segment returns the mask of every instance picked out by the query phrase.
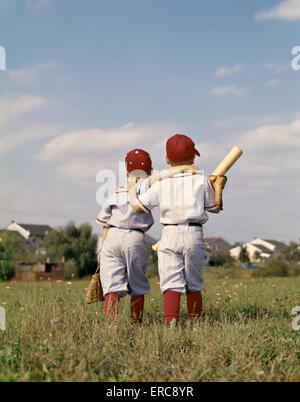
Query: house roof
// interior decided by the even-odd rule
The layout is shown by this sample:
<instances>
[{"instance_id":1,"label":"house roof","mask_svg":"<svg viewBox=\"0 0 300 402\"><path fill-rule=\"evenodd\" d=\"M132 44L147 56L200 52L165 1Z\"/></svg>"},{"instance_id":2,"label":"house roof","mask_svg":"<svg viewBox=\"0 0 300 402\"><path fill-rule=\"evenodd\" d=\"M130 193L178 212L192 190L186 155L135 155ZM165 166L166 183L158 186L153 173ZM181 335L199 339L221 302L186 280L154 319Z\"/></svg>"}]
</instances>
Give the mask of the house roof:
<instances>
[{"instance_id":1,"label":"house roof","mask_svg":"<svg viewBox=\"0 0 300 402\"><path fill-rule=\"evenodd\" d=\"M217 240L219 240L222 238L204 238L205 244L208 244L213 242Z\"/></svg>"},{"instance_id":2,"label":"house roof","mask_svg":"<svg viewBox=\"0 0 300 402\"><path fill-rule=\"evenodd\" d=\"M212 237L210 238L204 238L205 245L207 246L217 241L221 241L223 244L227 244L229 248L230 247L232 246L225 240L221 237Z\"/></svg>"},{"instance_id":3,"label":"house roof","mask_svg":"<svg viewBox=\"0 0 300 402\"><path fill-rule=\"evenodd\" d=\"M260 251L264 253L271 254L272 252L271 250L264 246L259 244L255 244L252 246L254 246L260 250Z\"/></svg>"},{"instance_id":4,"label":"house roof","mask_svg":"<svg viewBox=\"0 0 300 402\"><path fill-rule=\"evenodd\" d=\"M45 232L49 232L53 229L48 225L45 225L29 224L18 223L18 225L22 227L24 229L30 232L30 235L36 236L41 235L43 236L47 233Z\"/></svg>"},{"instance_id":5,"label":"house roof","mask_svg":"<svg viewBox=\"0 0 300 402\"><path fill-rule=\"evenodd\" d=\"M277 248L280 249L286 246L285 243L279 241L266 239L262 239L272 244Z\"/></svg>"}]
</instances>

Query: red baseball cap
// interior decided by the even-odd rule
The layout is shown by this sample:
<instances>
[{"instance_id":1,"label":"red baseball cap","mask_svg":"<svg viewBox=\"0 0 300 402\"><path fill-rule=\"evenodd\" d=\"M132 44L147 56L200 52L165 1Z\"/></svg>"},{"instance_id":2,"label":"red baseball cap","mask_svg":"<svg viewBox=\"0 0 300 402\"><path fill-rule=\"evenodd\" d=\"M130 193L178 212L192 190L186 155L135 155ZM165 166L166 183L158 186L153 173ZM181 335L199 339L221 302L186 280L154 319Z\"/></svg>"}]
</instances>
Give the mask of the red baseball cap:
<instances>
[{"instance_id":1,"label":"red baseball cap","mask_svg":"<svg viewBox=\"0 0 300 402\"><path fill-rule=\"evenodd\" d=\"M151 174L152 168L152 162L149 154L145 151L141 149L135 149L129 152L128 152L125 159L127 170L129 173L135 170L141 170L145 172L149 175Z\"/></svg>"},{"instance_id":2,"label":"red baseball cap","mask_svg":"<svg viewBox=\"0 0 300 402\"><path fill-rule=\"evenodd\" d=\"M200 153L195 149L195 145L193 141L188 137L182 134L176 134L169 138L166 144L167 157L173 162L187 162L192 160L196 155L200 156Z\"/></svg>"}]
</instances>

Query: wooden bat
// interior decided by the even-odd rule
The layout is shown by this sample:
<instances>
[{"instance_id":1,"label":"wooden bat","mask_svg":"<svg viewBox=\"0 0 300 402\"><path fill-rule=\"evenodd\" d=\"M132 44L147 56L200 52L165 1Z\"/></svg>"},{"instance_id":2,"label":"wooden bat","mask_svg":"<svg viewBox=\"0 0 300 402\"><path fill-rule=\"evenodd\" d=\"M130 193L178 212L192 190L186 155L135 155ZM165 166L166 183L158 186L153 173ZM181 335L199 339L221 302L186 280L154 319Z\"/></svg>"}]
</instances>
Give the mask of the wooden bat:
<instances>
[{"instance_id":1,"label":"wooden bat","mask_svg":"<svg viewBox=\"0 0 300 402\"><path fill-rule=\"evenodd\" d=\"M243 152L241 148L235 145L222 161L214 171L212 175L216 176L221 175L225 175L226 173L233 165L239 158L241 156ZM160 242L160 240L152 246L152 249L156 252L157 252Z\"/></svg>"},{"instance_id":2,"label":"wooden bat","mask_svg":"<svg viewBox=\"0 0 300 402\"><path fill-rule=\"evenodd\" d=\"M238 159L242 154L243 152L241 148L235 145L222 161L214 171L212 175L216 176L221 175L225 175L226 173Z\"/></svg>"},{"instance_id":3,"label":"wooden bat","mask_svg":"<svg viewBox=\"0 0 300 402\"><path fill-rule=\"evenodd\" d=\"M153 245L152 244L152 248L156 253L158 251L159 243L160 245L160 240L158 241Z\"/></svg>"}]
</instances>

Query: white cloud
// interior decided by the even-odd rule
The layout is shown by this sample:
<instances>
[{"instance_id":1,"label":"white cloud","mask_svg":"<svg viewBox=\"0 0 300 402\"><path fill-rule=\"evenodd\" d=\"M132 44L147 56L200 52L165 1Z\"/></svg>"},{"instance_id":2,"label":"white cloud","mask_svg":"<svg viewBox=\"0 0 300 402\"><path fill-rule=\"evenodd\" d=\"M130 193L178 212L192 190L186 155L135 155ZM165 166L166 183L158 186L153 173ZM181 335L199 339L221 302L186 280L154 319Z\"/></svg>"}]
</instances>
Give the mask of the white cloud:
<instances>
[{"instance_id":1,"label":"white cloud","mask_svg":"<svg viewBox=\"0 0 300 402\"><path fill-rule=\"evenodd\" d=\"M257 149L267 151L274 150L274 148L278 148L281 155L283 151L288 149L300 151L300 120L295 120L290 123L286 124L269 125L260 127L252 131L242 134L240 137L241 142L249 149Z\"/></svg>"},{"instance_id":2,"label":"white cloud","mask_svg":"<svg viewBox=\"0 0 300 402\"><path fill-rule=\"evenodd\" d=\"M250 128L269 124L281 122L285 119L283 116L278 114L268 114L270 115L252 116L241 116L228 118L226 119L218 120L213 123L214 126L220 128L234 127L235 129L239 129L247 127Z\"/></svg>"},{"instance_id":3,"label":"white cloud","mask_svg":"<svg viewBox=\"0 0 300 402\"><path fill-rule=\"evenodd\" d=\"M57 128L47 125L43 125L38 123L30 124L26 121L24 124L23 120L29 114L37 111L47 104L47 100L42 97L27 95L20 95L16 97L9 97L0 99L0 128L1 132L0 143L0 153L11 151L25 143L34 139L40 139L54 134L57 132Z\"/></svg>"},{"instance_id":4,"label":"white cloud","mask_svg":"<svg viewBox=\"0 0 300 402\"><path fill-rule=\"evenodd\" d=\"M42 149L38 156L42 161L55 162L59 179L66 180L66 179L94 181L98 169L110 169L117 170L119 159L123 160L124 155L130 148L141 147L148 150L158 149L152 154L155 168L160 165L160 159L164 154L165 138L176 132L164 125L135 125L131 123L127 125L108 130L98 129L83 131L68 132L58 136L47 143ZM238 135L228 137L222 142L217 144L208 142L198 145L201 156L200 163L208 169L213 170L233 145L240 145L245 151L245 155L242 159L241 169L244 175L254 175L260 170L262 174L269 176L275 175L283 168L288 172L295 172L299 165L298 156L300 149L300 118L291 122L278 124L264 124L250 131L242 132ZM274 115L253 117L251 123L278 122L280 116Z\"/></svg>"},{"instance_id":5,"label":"white cloud","mask_svg":"<svg viewBox=\"0 0 300 402\"><path fill-rule=\"evenodd\" d=\"M275 87L279 86L281 83L281 81L277 79L270 79L272 80L268 80L265 85L268 87L272 88Z\"/></svg>"},{"instance_id":6,"label":"white cloud","mask_svg":"<svg viewBox=\"0 0 300 402\"><path fill-rule=\"evenodd\" d=\"M127 125L106 130L98 129L93 129L89 130L68 132L58 136L45 145L39 154L39 158L46 161L64 159L68 157L72 157L89 153L104 156L113 151L139 147L143 144L152 142L152 144L163 135L164 136L169 132L170 128L165 125L136 125L132 123L125 124Z\"/></svg>"},{"instance_id":7,"label":"white cloud","mask_svg":"<svg viewBox=\"0 0 300 402\"><path fill-rule=\"evenodd\" d=\"M31 66L25 67L21 69L9 69L6 74L8 79L12 82L18 84L33 84L39 82L48 75L52 71L54 70L57 64L53 62L44 63Z\"/></svg>"},{"instance_id":8,"label":"white cloud","mask_svg":"<svg viewBox=\"0 0 300 402\"><path fill-rule=\"evenodd\" d=\"M138 148L142 148L146 150L153 150L151 156L154 167L158 166L164 162L160 159L165 152L165 139L175 133L171 126L166 124L152 124L136 125L131 122L123 126L110 129L95 129L80 131L73 131L67 132L58 136L46 143L37 156L37 159L47 162L55 162L59 180L73 180L81 181L82 185L87 185L95 182L96 173L101 169L110 169L118 172L118 161L123 162L126 153L131 149Z\"/></svg>"},{"instance_id":9,"label":"white cloud","mask_svg":"<svg viewBox=\"0 0 300 402\"><path fill-rule=\"evenodd\" d=\"M252 120L256 127L257 126L263 126L272 124L277 123L283 122L285 119L286 118L282 115L278 114L269 114L267 115L257 116L253 117L253 120Z\"/></svg>"},{"instance_id":10,"label":"white cloud","mask_svg":"<svg viewBox=\"0 0 300 402\"><path fill-rule=\"evenodd\" d=\"M20 128L14 128L7 131L6 135L0 137L0 153L11 151L22 145L27 142L40 139L51 136L55 130L55 128L50 126L42 125L37 125L28 127Z\"/></svg>"},{"instance_id":11,"label":"white cloud","mask_svg":"<svg viewBox=\"0 0 300 402\"><path fill-rule=\"evenodd\" d=\"M295 175L300 171L300 162L299 158L300 150L300 118L285 124L280 124L264 125L252 130L228 137L222 142L217 144L213 143L206 143L198 145L202 161L207 169L213 170L234 145L238 145L243 149L244 153L238 162L238 173L243 175L243 180L252 181L259 183L264 176L272 177L277 180L285 179L287 183L291 177L295 182ZM248 189L251 193L251 188Z\"/></svg>"},{"instance_id":12,"label":"white cloud","mask_svg":"<svg viewBox=\"0 0 300 402\"><path fill-rule=\"evenodd\" d=\"M271 9L270 10L261 12L255 15L255 19L260 20L280 19L287 20L299 20L300 18L300 0L284 0L286 1L281 1L278 5Z\"/></svg>"},{"instance_id":13,"label":"white cloud","mask_svg":"<svg viewBox=\"0 0 300 402\"><path fill-rule=\"evenodd\" d=\"M117 157L112 157L115 154L111 154L111 157L107 156L105 157L97 157L97 156L88 154L84 157L76 158L74 160L70 159L66 159L65 161L61 162L56 166L57 176L59 180L70 180L79 182L81 186L94 186L96 178L97 173L101 170L110 170L118 173L118 161Z\"/></svg>"},{"instance_id":14,"label":"white cloud","mask_svg":"<svg viewBox=\"0 0 300 402\"><path fill-rule=\"evenodd\" d=\"M46 102L45 98L40 97L36 96L26 95L20 95L16 97L8 97L0 99L0 127L3 131L6 125L12 122L17 118L25 114L36 110L44 106L45 106Z\"/></svg>"},{"instance_id":15,"label":"white cloud","mask_svg":"<svg viewBox=\"0 0 300 402\"><path fill-rule=\"evenodd\" d=\"M242 69L242 65L240 64L232 67L228 67L224 66L220 67L216 70L215 75L217 77L222 77L234 74L235 73L236 73Z\"/></svg>"},{"instance_id":16,"label":"white cloud","mask_svg":"<svg viewBox=\"0 0 300 402\"><path fill-rule=\"evenodd\" d=\"M221 97L230 96L234 97L239 98L245 95L249 90L249 88L242 88L235 85L230 85L232 86L217 86L213 88L210 92L213 95L217 97Z\"/></svg>"},{"instance_id":17,"label":"white cloud","mask_svg":"<svg viewBox=\"0 0 300 402\"><path fill-rule=\"evenodd\" d=\"M290 64L285 62L274 62L270 63L265 63L264 66L265 69L270 71L278 75L288 71L290 71Z\"/></svg>"}]
</instances>

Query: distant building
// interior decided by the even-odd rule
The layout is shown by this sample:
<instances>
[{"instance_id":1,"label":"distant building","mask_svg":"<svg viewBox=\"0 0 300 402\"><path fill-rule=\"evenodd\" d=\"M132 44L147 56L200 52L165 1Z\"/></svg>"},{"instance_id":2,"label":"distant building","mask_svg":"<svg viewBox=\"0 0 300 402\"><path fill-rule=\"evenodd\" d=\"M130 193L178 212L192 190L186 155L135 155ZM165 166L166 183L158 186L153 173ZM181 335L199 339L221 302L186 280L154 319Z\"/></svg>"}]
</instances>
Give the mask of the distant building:
<instances>
[{"instance_id":1,"label":"distant building","mask_svg":"<svg viewBox=\"0 0 300 402\"><path fill-rule=\"evenodd\" d=\"M31 244L34 244L42 240L44 240L45 236L53 229L51 227L47 225L29 224L18 223L14 221L13 220L9 226L8 226L6 230L14 231L18 232L21 236Z\"/></svg>"},{"instance_id":2,"label":"distant building","mask_svg":"<svg viewBox=\"0 0 300 402\"><path fill-rule=\"evenodd\" d=\"M52 231L51 227L47 225L29 224L18 223L13 220L10 225L5 230L13 231L19 234L25 242L24 244L26 249L31 250L39 251L40 253L45 254L44 248L39 248L39 243L44 240L47 234Z\"/></svg>"},{"instance_id":3,"label":"distant building","mask_svg":"<svg viewBox=\"0 0 300 402\"><path fill-rule=\"evenodd\" d=\"M231 250L231 245L220 237L216 237L218 238L205 238L204 240L205 244L205 248L209 255L220 255L229 254L230 248Z\"/></svg>"},{"instance_id":4,"label":"distant building","mask_svg":"<svg viewBox=\"0 0 300 402\"><path fill-rule=\"evenodd\" d=\"M216 237L214 238L204 238L205 250L205 265L209 265L210 262L213 256L214 257L228 255L229 255L229 251L231 247L231 245L223 239L220 237Z\"/></svg>"},{"instance_id":5,"label":"distant building","mask_svg":"<svg viewBox=\"0 0 300 402\"><path fill-rule=\"evenodd\" d=\"M28 281L51 280L64 280L64 257L61 263L52 263L48 262L44 263L39 262L35 263L16 263L15 270L15 279L18 281Z\"/></svg>"},{"instance_id":6,"label":"distant building","mask_svg":"<svg viewBox=\"0 0 300 402\"><path fill-rule=\"evenodd\" d=\"M282 248L285 247L285 243L274 240L269 240L257 238L254 238L252 241L245 243L241 246L241 245L231 248L230 253L231 257L238 261L240 254L242 246L245 248L249 258L250 262L253 263L257 262L264 261L272 256L278 257L281 253Z\"/></svg>"}]
</instances>

